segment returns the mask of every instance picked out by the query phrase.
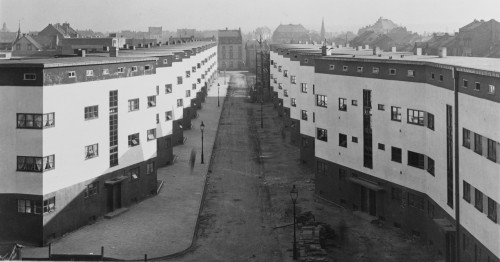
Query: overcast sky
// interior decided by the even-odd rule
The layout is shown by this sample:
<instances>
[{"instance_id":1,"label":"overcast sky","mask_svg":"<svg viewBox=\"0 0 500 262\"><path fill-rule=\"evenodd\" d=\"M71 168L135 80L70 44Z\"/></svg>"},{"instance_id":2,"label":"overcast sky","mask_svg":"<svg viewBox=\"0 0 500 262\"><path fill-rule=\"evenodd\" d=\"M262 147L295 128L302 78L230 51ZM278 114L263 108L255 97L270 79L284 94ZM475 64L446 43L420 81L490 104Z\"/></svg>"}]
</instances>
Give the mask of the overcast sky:
<instances>
[{"instance_id":1,"label":"overcast sky","mask_svg":"<svg viewBox=\"0 0 500 262\"><path fill-rule=\"evenodd\" d=\"M96 31L108 32L126 30L147 31L148 26L162 26L164 30L174 31L179 28L194 28L198 30L232 28L240 27L244 31L251 31L260 26L267 26L273 31L280 24L299 23L311 30L320 30L322 16L324 17L326 30L332 32L351 30L355 32L362 26L372 24L380 17L388 18L397 24L406 26L408 30L419 32L455 32L460 27L476 19L495 20L500 21L500 0L342 0L215 0L78 0L0 0L0 23L6 22L10 31L16 31L18 20L21 20L21 28L23 32L40 30L50 23L69 22L74 29L92 29Z\"/></svg>"}]
</instances>

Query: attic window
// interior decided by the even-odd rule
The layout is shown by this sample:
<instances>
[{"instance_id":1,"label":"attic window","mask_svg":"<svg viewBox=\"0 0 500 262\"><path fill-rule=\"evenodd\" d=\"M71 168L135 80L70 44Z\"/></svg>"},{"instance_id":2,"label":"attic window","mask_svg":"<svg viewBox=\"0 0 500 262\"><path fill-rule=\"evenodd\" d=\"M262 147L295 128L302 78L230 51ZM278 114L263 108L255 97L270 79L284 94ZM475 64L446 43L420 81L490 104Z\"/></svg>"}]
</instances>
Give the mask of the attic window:
<instances>
[{"instance_id":1,"label":"attic window","mask_svg":"<svg viewBox=\"0 0 500 262\"><path fill-rule=\"evenodd\" d=\"M409 77L415 77L415 70L408 70L407 75Z\"/></svg>"},{"instance_id":2,"label":"attic window","mask_svg":"<svg viewBox=\"0 0 500 262\"><path fill-rule=\"evenodd\" d=\"M372 67L372 74L379 74L379 68L377 67Z\"/></svg>"},{"instance_id":3,"label":"attic window","mask_svg":"<svg viewBox=\"0 0 500 262\"><path fill-rule=\"evenodd\" d=\"M94 75L93 70L86 70L86 76L93 76Z\"/></svg>"},{"instance_id":4,"label":"attic window","mask_svg":"<svg viewBox=\"0 0 500 262\"><path fill-rule=\"evenodd\" d=\"M137 71L137 66L132 66L131 71L133 72Z\"/></svg>"},{"instance_id":5,"label":"attic window","mask_svg":"<svg viewBox=\"0 0 500 262\"><path fill-rule=\"evenodd\" d=\"M118 73L123 73L124 71L124 67L120 67L117 69Z\"/></svg>"},{"instance_id":6,"label":"attic window","mask_svg":"<svg viewBox=\"0 0 500 262\"><path fill-rule=\"evenodd\" d=\"M168 64L168 60L166 59L164 59L163 62L164 64Z\"/></svg>"},{"instance_id":7,"label":"attic window","mask_svg":"<svg viewBox=\"0 0 500 262\"><path fill-rule=\"evenodd\" d=\"M22 79L27 80L36 80L36 74L34 73L25 73L24 76L24 78Z\"/></svg>"},{"instance_id":8,"label":"attic window","mask_svg":"<svg viewBox=\"0 0 500 262\"><path fill-rule=\"evenodd\" d=\"M144 70L150 70L151 68L151 66L150 65L146 65L144 68Z\"/></svg>"},{"instance_id":9,"label":"attic window","mask_svg":"<svg viewBox=\"0 0 500 262\"><path fill-rule=\"evenodd\" d=\"M335 65L334 64L330 64L329 66L329 70L334 70L335 69Z\"/></svg>"},{"instance_id":10,"label":"attic window","mask_svg":"<svg viewBox=\"0 0 500 262\"><path fill-rule=\"evenodd\" d=\"M179 55L175 55L175 59L177 60L181 58L180 57Z\"/></svg>"},{"instance_id":11,"label":"attic window","mask_svg":"<svg viewBox=\"0 0 500 262\"><path fill-rule=\"evenodd\" d=\"M343 66L343 71L348 71L348 66L343 65L345 66Z\"/></svg>"},{"instance_id":12,"label":"attic window","mask_svg":"<svg viewBox=\"0 0 500 262\"><path fill-rule=\"evenodd\" d=\"M69 78L74 78L76 75L75 71L70 71L68 72L67 73L67 74Z\"/></svg>"},{"instance_id":13,"label":"attic window","mask_svg":"<svg viewBox=\"0 0 500 262\"><path fill-rule=\"evenodd\" d=\"M362 66L358 66L357 68L357 72L360 73L364 72L363 71L363 67Z\"/></svg>"},{"instance_id":14,"label":"attic window","mask_svg":"<svg viewBox=\"0 0 500 262\"><path fill-rule=\"evenodd\" d=\"M109 73L109 69L105 68L107 69L103 69L102 74L104 75L108 75Z\"/></svg>"},{"instance_id":15,"label":"attic window","mask_svg":"<svg viewBox=\"0 0 500 262\"><path fill-rule=\"evenodd\" d=\"M308 63L309 61L306 57L304 60L304 63Z\"/></svg>"},{"instance_id":16,"label":"attic window","mask_svg":"<svg viewBox=\"0 0 500 262\"><path fill-rule=\"evenodd\" d=\"M389 71L389 75L396 75L396 71L397 72L395 68L390 68Z\"/></svg>"},{"instance_id":17,"label":"attic window","mask_svg":"<svg viewBox=\"0 0 500 262\"><path fill-rule=\"evenodd\" d=\"M294 58L297 58L299 56L295 55Z\"/></svg>"}]
</instances>

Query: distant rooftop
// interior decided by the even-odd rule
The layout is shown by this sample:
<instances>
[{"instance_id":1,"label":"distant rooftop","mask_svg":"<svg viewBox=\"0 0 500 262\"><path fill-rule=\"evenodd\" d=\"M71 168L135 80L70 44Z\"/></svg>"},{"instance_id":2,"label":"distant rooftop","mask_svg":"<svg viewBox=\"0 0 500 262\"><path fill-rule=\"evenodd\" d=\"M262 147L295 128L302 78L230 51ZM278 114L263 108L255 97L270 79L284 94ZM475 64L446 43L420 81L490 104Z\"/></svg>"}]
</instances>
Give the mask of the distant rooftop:
<instances>
[{"instance_id":1,"label":"distant rooftop","mask_svg":"<svg viewBox=\"0 0 500 262\"><path fill-rule=\"evenodd\" d=\"M172 55L177 52L182 52L203 46L215 42L204 42L201 41L197 42L184 43L186 44L156 46L149 48L139 48L135 50L119 50L118 57L110 57L108 53L105 52L101 53L89 53L84 57L77 57L43 58L37 58L4 60L0 60L0 68L11 67L41 67L45 68L73 66L97 64L124 63L128 62L149 61L156 61L158 56Z\"/></svg>"}]
</instances>

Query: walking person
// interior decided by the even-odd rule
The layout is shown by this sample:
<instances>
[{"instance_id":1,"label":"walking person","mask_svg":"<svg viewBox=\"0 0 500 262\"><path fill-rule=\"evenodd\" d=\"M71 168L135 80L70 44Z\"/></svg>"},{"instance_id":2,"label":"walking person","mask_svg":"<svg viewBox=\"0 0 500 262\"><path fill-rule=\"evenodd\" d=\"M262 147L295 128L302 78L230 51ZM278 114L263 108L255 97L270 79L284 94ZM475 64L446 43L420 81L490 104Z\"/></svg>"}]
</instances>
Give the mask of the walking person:
<instances>
[{"instance_id":1,"label":"walking person","mask_svg":"<svg viewBox=\"0 0 500 262\"><path fill-rule=\"evenodd\" d=\"M191 173L192 173L194 168L196 157L196 150L194 149L192 149L190 156L190 163Z\"/></svg>"}]
</instances>

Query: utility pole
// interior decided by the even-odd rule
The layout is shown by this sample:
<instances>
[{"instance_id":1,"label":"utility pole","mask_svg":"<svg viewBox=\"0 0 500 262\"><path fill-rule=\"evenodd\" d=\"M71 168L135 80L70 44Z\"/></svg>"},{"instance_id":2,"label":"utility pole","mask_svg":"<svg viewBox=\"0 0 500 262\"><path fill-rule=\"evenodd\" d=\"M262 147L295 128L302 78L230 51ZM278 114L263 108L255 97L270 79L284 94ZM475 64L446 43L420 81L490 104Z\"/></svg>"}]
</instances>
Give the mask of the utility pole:
<instances>
[{"instance_id":1,"label":"utility pole","mask_svg":"<svg viewBox=\"0 0 500 262\"><path fill-rule=\"evenodd\" d=\"M261 106L261 128L265 127L263 125L263 97L264 93L263 89L264 85L263 74L263 58L262 53L263 55L262 48L262 35L260 35L260 40L258 40L259 45L260 49L261 67L260 78L261 86L260 90ZM256 64L259 63L258 62L256 58ZM257 68L257 64L256 66L256 70ZM256 74L257 75L257 71ZM257 76L256 77L257 80Z\"/></svg>"}]
</instances>

